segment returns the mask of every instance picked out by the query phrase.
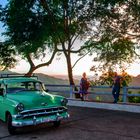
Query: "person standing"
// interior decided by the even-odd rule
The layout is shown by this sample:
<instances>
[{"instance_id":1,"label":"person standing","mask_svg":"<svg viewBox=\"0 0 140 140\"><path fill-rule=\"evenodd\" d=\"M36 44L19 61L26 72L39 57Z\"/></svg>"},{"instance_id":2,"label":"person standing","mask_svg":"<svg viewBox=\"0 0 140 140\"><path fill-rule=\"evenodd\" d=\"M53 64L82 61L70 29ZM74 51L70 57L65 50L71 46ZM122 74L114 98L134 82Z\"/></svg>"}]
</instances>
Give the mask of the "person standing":
<instances>
[{"instance_id":1,"label":"person standing","mask_svg":"<svg viewBox=\"0 0 140 140\"><path fill-rule=\"evenodd\" d=\"M119 99L120 91L122 79L123 78L116 73L118 72L115 72L114 75L113 81L112 94L114 98L114 102L112 103L117 103Z\"/></svg>"},{"instance_id":2,"label":"person standing","mask_svg":"<svg viewBox=\"0 0 140 140\"><path fill-rule=\"evenodd\" d=\"M89 82L86 77L86 73L84 72L80 81L80 94L81 100L84 100L84 96L86 101L87 99L88 101L88 90L90 85Z\"/></svg>"}]
</instances>

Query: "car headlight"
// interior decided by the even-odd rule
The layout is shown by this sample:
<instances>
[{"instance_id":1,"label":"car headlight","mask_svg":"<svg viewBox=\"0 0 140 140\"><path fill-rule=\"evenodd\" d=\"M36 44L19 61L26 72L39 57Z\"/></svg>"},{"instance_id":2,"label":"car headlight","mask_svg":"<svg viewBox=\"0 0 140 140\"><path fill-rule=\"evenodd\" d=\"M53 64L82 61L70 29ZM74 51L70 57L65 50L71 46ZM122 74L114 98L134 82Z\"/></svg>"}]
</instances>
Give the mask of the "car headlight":
<instances>
[{"instance_id":1,"label":"car headlight","mask_svg":"<svg viewBox=\"0 0 140 140\"><path fill-rule=\"evenodd\" d=\"M66 105L68 102L69 101L65 98L64 97L61 101L61 103L63 106L67 106Z\"/></svg>"},{"instance_id":2,"label":"car headlight","mask_svg":"<svg viewBox=\"0 0 140 140\"><path fill-rule=\"evenodd\" d=\"M20 112L24 110L24 105L21 103L19 103L16 107L17 111Z\"/></svg>"}]
</instances>

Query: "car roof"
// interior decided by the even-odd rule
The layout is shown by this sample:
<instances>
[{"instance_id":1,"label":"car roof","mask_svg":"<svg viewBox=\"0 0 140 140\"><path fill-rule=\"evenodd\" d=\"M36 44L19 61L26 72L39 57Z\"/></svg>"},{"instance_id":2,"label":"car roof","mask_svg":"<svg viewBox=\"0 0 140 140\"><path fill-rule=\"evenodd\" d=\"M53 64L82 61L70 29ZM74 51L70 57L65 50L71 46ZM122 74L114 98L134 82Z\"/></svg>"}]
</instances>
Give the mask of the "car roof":
<instances>
[{"instance_id":1,"label":"car roof","mask_svg":"<svg viewBox=\"0 0 140 140\"><path fill-rule=\"evenodd\" d=\"M11 78L7 77L9 78L0 78L0 83L3 83L7 84L10 83L8 84L13 83L28 82L40 82L40 81L32 77L9 77Z\"/></svg>"}]
</instances>

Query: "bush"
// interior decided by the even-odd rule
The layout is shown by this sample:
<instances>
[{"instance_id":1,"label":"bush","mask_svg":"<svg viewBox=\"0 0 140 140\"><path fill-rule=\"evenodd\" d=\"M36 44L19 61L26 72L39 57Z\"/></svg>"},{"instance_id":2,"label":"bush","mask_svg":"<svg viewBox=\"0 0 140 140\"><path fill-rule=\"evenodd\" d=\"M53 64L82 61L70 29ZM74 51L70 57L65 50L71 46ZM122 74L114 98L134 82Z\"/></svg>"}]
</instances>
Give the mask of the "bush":
<instances>
[{"instance_id":1,"label":"bush","mask_svg":"<svg viewBox=\"0 0 140 140\"><path fill-rule=\"evenodd\" d=\"M129 96L131 97L128 97L128 101L131 103L140 103L140 97L133 96ZM133 94L132 91L127 92L130 94ZM140 94L140 90L138 93Z\"/></svg>"}]
</instances>

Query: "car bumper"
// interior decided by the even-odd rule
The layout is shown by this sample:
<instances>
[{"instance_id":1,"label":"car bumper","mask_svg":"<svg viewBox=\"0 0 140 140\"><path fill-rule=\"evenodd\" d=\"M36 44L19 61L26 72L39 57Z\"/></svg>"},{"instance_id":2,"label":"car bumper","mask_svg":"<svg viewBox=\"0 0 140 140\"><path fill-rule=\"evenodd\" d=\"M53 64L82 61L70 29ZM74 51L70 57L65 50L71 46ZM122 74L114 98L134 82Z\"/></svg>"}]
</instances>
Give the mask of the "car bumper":
<instances>
[{"instance_id":1,"label":"car bumper","mask_svg":"<svg viewBox=\"0 0 140 140\"><path fill-rule=\"evenodd\" d=\"M66 114L62 116L62 115L57 114L52 116L44 117L38 117L34 116L32 119L28 120L13 120L12 122L12 126L17 127L29 126L41 124L46 123L58 121L69 118L70 115L67 113Z\"/></svg>"}]
</instances>

